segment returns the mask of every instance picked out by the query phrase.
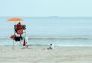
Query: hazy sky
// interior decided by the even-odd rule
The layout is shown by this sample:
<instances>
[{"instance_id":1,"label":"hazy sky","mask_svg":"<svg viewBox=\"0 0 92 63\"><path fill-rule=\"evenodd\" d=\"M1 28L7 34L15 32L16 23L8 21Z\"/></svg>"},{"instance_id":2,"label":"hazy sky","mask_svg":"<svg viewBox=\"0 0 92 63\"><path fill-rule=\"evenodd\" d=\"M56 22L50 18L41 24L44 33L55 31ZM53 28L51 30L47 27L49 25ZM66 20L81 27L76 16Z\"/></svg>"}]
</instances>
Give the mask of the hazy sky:
<instances>
[{"instance_id":1,"label":"hazy sky","mask_svg":"<svg viewBox=\"0 0 92 63\"><path fill-rule=\"evenodd\" d=\"M0 0L0 16L27 16L25 17L29 16L31 17L38 16L55 16L70 17L92 17L92 0Z\"/></svg>"}]
</instances>

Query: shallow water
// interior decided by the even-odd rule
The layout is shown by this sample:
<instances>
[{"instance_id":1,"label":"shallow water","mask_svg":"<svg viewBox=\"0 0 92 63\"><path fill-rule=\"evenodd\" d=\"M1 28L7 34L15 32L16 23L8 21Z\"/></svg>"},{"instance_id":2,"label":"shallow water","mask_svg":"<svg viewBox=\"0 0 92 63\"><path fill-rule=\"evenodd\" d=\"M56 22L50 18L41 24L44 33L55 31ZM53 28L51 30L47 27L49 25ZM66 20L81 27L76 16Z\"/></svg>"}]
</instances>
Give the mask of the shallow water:
<instances>
[{"instance_id":1,"label":"shallow water","mask_svg":"<svg viewBox=\"0 0 92 63\"><path fill-rule=\"evenodd\" d=\"M68 40L64 39L30 39L28 42L29 45L40 45L38 46L45 45L54 44L56 46L92 46L92 40L90 39L73 39L75 40L71 39L66 39ZM0 45L13 45L13 40L8 39L6 40L0 40Z\"/></svg>"}]
</instances>

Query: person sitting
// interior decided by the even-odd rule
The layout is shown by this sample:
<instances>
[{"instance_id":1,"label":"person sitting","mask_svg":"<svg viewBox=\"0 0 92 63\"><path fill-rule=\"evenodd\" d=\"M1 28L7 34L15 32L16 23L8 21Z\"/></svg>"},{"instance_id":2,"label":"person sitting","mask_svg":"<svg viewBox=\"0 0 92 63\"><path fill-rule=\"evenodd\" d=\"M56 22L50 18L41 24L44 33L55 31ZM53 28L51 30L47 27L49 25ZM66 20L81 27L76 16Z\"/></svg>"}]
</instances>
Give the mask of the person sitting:
<instances>
[{"instance_id":1,"label":"person sitting","mask_svg":"<svg viewBox=\"0 0 92 63\"><path fill-rule=\"evenodd\" d=\"M27 29L26 28L26 26L21 24L20 22L16 25L14 25L15 32L18 34L23 34L23 30Z\"/></svg>"},{"instance_id":2,"label":"person sitting","mask_svg":"<svg viewBox=\"0 0 92 63\"><path fill-rule=\"evenodd\" d=\"M19 41L20 45L25 46L26 46L27 42L25 41L25 37L22 36L27 33L23 31L27 30L26 29L26 26L21 24L20 21L18 24L14 25L14 31L15 29L14 35L13 35L9 38L13 39L17 44ZM23 40L23 45L22 43Z\"/></svg>"}]
</instances>

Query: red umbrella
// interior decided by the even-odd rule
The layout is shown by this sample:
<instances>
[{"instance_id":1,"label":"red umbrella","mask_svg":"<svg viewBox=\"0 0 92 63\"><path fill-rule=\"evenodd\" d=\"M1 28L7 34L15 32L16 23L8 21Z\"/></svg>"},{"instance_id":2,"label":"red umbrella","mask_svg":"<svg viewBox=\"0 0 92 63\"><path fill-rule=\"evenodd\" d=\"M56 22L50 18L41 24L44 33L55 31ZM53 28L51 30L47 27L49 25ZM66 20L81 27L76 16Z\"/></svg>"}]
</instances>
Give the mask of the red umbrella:
<instances>
[{"instance_id":1,"label":"red umbrella","mask_svg":"<svg viewBox=\"0 0 92 63\"><path fill-rule=\"evenodd\" d=\"M9 18L8 21L13 22L19 22L24 21L20 18L15 17L13 18Z\"/></svg>"}]
</instances>

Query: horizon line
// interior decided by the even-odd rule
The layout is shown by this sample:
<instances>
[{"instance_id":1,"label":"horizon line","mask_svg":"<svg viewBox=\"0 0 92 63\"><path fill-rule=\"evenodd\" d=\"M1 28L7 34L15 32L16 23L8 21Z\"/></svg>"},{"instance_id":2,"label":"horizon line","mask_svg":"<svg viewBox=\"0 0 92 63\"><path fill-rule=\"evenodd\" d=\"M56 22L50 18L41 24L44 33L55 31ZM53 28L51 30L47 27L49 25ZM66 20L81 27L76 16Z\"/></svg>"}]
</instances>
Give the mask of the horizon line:
<instances>
[{"instance_id":1,"label":"horizon line","mask_svg":"<svg viewBox=\"0 0 92 63\"><path fill-rule=\"evenodd\" d=\"M14 17L23 18L92 18L91 16L78 16L70 17L66 16L68 17L62 16L0 16L0 18L10 18Z\"/></svg>"}]
</instances>

